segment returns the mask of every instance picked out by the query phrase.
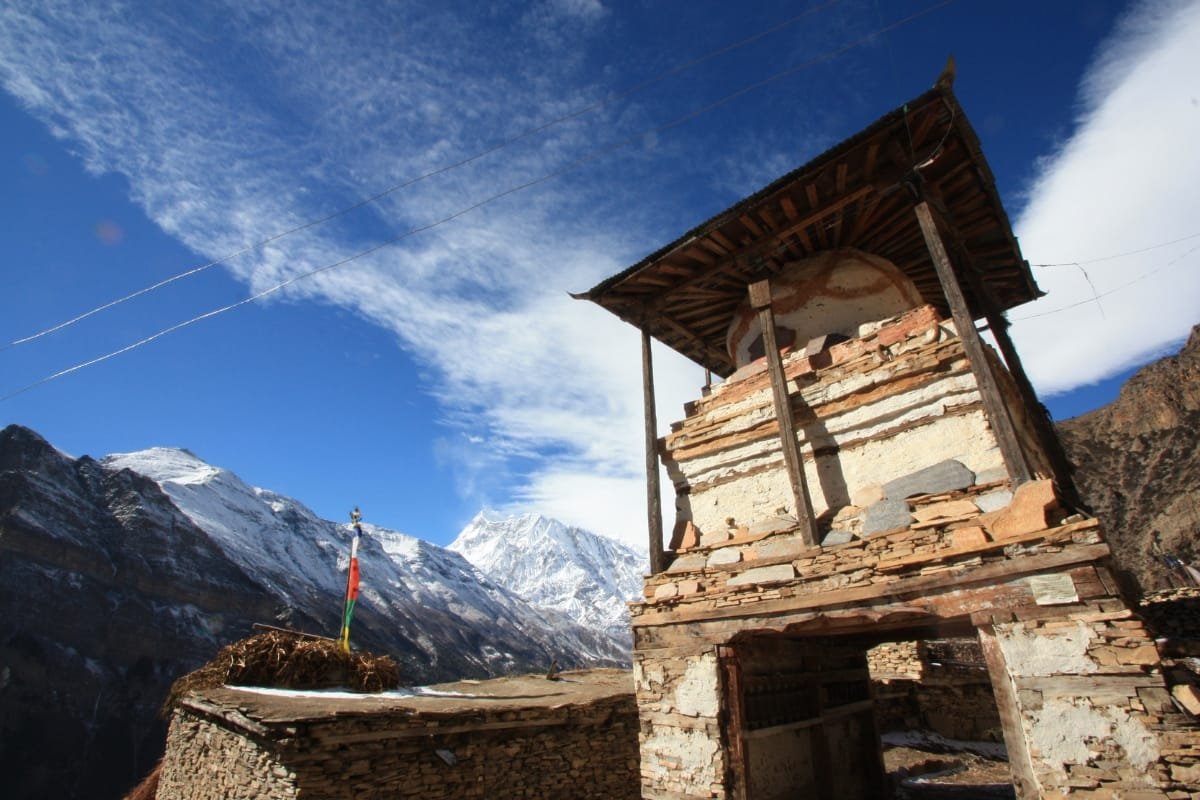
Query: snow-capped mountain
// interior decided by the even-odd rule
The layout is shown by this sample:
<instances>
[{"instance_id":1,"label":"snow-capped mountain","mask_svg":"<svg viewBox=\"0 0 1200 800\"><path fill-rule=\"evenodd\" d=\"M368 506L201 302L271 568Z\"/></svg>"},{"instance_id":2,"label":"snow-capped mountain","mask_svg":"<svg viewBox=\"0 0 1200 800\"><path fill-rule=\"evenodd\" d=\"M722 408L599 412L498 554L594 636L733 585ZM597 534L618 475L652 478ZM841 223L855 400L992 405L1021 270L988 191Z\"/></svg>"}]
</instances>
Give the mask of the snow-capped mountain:
<instances>
[{"instance_id":1,"label":"snow-capped mountain","mask_svg":"<svg viewBox=\"0 0 1200 800\"><path fill-rule=\"evenodd\" d=\"M256 621L336 636L346 575L351 528L321 519L297 501L256 487L184 450L160 448L97 459L65 455L28 428L12 425L0 430L0 738L0 770L12 778L6 788L13 797L116 797L142 776L161 752L165 730L157 712L173 680L211 658L220 646L250 634ZM630 650L602 631L585 628L552 607L537 607L487 577L461 555L396 531L365 525L360 552L362 583L350 640L357 647L395 656L405 679L413 683L546 669L552 658L564 666L628 664Z\"/></svg>"},{"instance_id":2,"label":"snow-capped mountain","mask_svg":"<svg viewBox=\"0 0 1200 800\"><path fill-rule=\"evenodd\" d=\"M448 549L461 554L488 577L534 605L559 611L587 628L602 630L628 650L632 642L627 603L640 595L647 566L646 558L630 548L611 539L535 514L507 516L491 511L481 511L460 533Z\"/></svg>"},{"instance_id":3,"label":"snow-capped mountain","mask_svg":"<svg viewBox=\"0 0 1200 800\"><path fill-rule=\"evenodd\" d=\"M519 596L488 579L458 554L406 534L366 524L359 556L363 576L351 640L376 640L382 652L394 652L409 674L495 675L522 669L540 669L554 657L564 664L623 663L629 653L597 633L522 601ZM311 617L336 621L344 588L351 528L319 518L298 501L246 484L232 472L211 466L184 449L154 448L134 453L110 455L99 462L113 470L127 469L153 479L189 519L209 534L218 546L277 597L289 615L301 610Z\"/></svg>"}]
</instances>

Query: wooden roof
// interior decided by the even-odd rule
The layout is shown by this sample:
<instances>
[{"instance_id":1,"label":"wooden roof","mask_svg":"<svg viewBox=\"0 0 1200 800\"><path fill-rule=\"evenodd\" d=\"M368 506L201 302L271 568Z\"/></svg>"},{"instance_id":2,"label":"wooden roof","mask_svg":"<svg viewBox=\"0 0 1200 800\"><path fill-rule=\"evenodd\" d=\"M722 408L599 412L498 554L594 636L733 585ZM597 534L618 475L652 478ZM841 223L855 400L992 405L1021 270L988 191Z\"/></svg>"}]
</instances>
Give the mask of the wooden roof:
<instances>
[{"instance_id":1,"label":"wooden roof","mask_svg":"<svg viewBox=\"0 0 1200 800\"><path fill-rule=\"evenodd\" d=\"M928 200L941 219L946 242L974 318L985 315L977 290L983 286L999 310L1011 308L1041 295L1016 242L977 137L949 87L938 86L880 119L864 130L716 216L646 258L576 297L593 301L722 377L736 368L725 348L726 327L747 295L747 285L781 270L786 264L825 250L851 247L887 258L911 278L925 299L948 316L948 309L912 206L920 199Z\"/></svg>"}]
</instances>

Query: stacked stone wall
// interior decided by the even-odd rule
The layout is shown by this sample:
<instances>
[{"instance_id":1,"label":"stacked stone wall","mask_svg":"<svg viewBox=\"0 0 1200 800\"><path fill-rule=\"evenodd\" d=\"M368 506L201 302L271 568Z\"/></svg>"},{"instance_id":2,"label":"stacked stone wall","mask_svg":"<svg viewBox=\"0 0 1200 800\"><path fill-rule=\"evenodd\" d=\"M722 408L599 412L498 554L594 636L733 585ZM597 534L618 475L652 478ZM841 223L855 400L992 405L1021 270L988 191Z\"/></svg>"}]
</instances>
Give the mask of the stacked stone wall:
<instances>
[{"instance_id":1,"label":"stacked stone wall","mask_svg":"<svg viewBox=\"0 0 1200 800\"><path fill-rule=\"evenodd\" d=\"M325 800L365 800L389 798L529 800L552 797L615 800L639 798L637 710L631 693L583 704L495 711L484 708L462 714L432 716L408 713L376 714L343 718L333 716L296 723L253 720L227 707L216 709L193 698L172 718L158 800L286 800L290 798L321 798Z\"/></svg>"}]
</instances>

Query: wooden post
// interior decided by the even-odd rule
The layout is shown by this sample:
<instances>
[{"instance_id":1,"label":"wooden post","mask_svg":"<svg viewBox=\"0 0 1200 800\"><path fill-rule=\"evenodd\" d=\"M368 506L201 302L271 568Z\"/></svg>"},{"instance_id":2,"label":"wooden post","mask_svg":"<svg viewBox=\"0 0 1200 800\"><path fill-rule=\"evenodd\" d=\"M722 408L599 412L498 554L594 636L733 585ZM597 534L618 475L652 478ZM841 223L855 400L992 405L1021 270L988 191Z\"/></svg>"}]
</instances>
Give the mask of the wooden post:
<instances>
[{"instance_id":1,"label":"wooden post","mask_svg":"<svg viewBox=\"0 0 1200 800\"><path fill-rule=\"evenodd\" d=\"M790 397L775 334L775 325L771 301L771 291L769 281L763 280L749 285L750 305L758 314L770 379L773 391L774 409L778 423L781 445L795 504L795 512L800 524L799 530L803 542L809 545L819 545L811 501L806 482L803 462L796 436Z\"/></svg>"},{"instance_id":2,"label":"wooden post","mask_svg":"<svg viewBox=\"0 0 1200 800\"><path fill-rule=\"evenodd\" d=\"M984 350L984 346L975 325L928 205L923 201L915 205L915 211L931 257L970 365L979 387L985 411L997 440L1009 476L1016 486L1031 480L1031 474L1021 449L1018 437Z\"/></svg>"},{"instance_id":3,"label":"wooden post","mask_svg":"<svg viewBox=\"0 0 1200 800\"><path fill-rule=\"evenodd\" d=\"M997 346L1024 402L1051 468L1062 499L1071 507L1081 508L1081 501L1073 479L1070 464L1047 411L1038 399L1032 384L1023 368L1022 362L1008 333L1009 322L998 309L978 276L969 271L973 291L981 298L989 328L996 339Z\"/></svg>"},{"instance_id":4,"label":"wooden post","mask_svg":"<svg viewBox=\"0 0 1200 800\"><path fill-rule=\"evenodd\" d=\"M659 475L657 424L651 350L651 338L647 328L642 326L642 336L643 397L645 421L645 453L647 492L647 512L649 547L649 566L651 575L658 574L665 568L663 546L663 529L661 509L661 493Z\"/></svg>"},{"instance_id":5,"label":"wooden post","mask_svg":"<svg viewBox=\"0 0 1200 800\"><path fill-rule=\"evenodd\" d=\"M1008 673L1006 661L997 640L993 624L978 625L977 631L987 668L1001 723L1015 795L1018 800L1031 800L1041 796L1035 775L1026 737L1017 692Z\"/></svg>"},{"instance_id":6,"label":"wooden post","mask_svg":"<svg viewBox=\"0 0 1200 800\"><path fill-rule=\"evenodd\" d=\"M727 790L732 800L747 800L749 791L746 742L743 735L745 730L745 701L741 667L735 648L729 645L721 645L716 649L723 679L724 701L723 723L725 728L727 751Z\"/></svg>"}]
</instances>

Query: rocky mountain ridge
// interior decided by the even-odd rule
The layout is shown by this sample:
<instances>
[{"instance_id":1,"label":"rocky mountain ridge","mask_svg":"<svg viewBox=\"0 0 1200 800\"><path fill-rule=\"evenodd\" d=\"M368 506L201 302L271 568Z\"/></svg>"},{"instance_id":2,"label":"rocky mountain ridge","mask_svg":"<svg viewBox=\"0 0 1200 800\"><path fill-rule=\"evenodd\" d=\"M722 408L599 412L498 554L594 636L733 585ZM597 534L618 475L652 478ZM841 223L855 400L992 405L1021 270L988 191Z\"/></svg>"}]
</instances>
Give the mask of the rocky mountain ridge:
<instances>
[{"instance_id":1,"label":"rocky mountain ridge","mask_svg":"<svg viewBox=\"0 0 1200 800\"><path fill-rule=\"evenodd\" d=\"M1102 522L1118 569L1130 589L1137 593L1169 588L1187 579L1179 570L1170 568L1164 554L1200 568L1200 326L1196 326L1178 354L1160 359L1137 371L1123 386L1115 402L1056 425L1075 472L1075 480L1085 503Z\"/></svg>"},{"instance_id":2,"label":"rocky mountain ridge","mask_svg":"<svg viewBox=\"0 0 1200 800\"><path fill-rule=\"evenodd\" d=\"M255 487L183 450L157 449L99 459L67 457L29 429L13 425L0 431L0 684L0 766L8 768L7 797L115 797L142 775L161 749L164 729L156 713L172 680L211 658L220 645L250 634L252 623L265 622L334 635L340 613L350 529L319 518L297 501ZM628 648L604 634L581 626L554 609L537 608L486 577L459 554L395 531L366 525L360 553L363 579L351 637L355 646L395 656L408 683L544 670L552 658L566 666L627 664Z\"/></svg>"}]
</instances>

